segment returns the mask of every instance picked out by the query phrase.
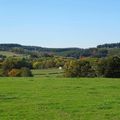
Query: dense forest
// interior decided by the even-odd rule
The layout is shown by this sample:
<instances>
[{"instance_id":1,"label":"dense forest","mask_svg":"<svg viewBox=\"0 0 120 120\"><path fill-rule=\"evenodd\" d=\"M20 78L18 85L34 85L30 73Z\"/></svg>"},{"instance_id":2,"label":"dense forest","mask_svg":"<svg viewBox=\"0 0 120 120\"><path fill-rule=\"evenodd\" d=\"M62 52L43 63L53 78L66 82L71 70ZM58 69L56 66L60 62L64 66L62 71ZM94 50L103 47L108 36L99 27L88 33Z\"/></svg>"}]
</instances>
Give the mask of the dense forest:
<instances>
[{"instance_id":1,"label":"dense forest","mask_svg":"<svg viewBox=\"0 0 120 120\"><path fill-rule=\"evenodd\" d=\"M120 43L111 43L113 44L108 44L98 45L97 48L120 48Z\"/></svg>"},{"instance_id":2,"label":"dense forest","mask_svg":"<svg viewBox=\"0 0 120 120\"><path fill-rule=\"evenodd\" d=\"M111 43L113 44L108 44L98 45L97 47L85 49L81 48L47 48L35 46L27 46L16 44L0 44L0 51L10 51L17 54L23 54L30 55L35 57L36 55L36 57L45 56L54 55L66 57L78 58L83 57L96 57L100 58L114 55L120 55L120 43Z\"/></svg>"}]
</instances>

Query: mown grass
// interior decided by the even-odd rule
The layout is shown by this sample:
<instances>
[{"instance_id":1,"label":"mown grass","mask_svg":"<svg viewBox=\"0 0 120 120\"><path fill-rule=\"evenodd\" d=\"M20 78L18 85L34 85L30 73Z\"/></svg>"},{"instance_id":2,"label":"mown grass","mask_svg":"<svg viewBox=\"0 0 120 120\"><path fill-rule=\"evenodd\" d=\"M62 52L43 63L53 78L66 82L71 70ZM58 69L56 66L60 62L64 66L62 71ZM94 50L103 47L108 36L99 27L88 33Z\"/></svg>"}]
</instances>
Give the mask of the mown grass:
<instances>
[{"instance_id":1,"label":"mown grass","mask_svg":"<svg viewBox=\"0 0 120 120\"><path fill-rule=\"evenodd\" d=\"M0 120L120 120L120 79L115 79L93 78L41 78L34 77L32 78L0 78Z\"/></svg>"},{"instance_id":2,"label":"mown grass","mask_svg":"<svg viewBox=\"0 0 120 120\"><path fill-rule=\"evenodd\" d=\"M57 68L52 68L54 69L40 69L32 70L32 72L35 78L36 77L63 77L63 75L64 71Z\"/></svg>"}]
</instances>

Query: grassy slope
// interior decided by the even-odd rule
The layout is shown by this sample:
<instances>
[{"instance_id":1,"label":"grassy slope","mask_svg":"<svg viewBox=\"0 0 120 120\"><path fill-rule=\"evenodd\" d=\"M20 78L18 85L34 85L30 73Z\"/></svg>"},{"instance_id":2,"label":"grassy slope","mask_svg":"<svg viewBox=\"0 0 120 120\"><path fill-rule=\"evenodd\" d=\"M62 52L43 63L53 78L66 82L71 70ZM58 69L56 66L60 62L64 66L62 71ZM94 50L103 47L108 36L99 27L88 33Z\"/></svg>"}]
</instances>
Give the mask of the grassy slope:
<instances>
[{"instance_id":1,"label":"grassy slope","mask_svg":"<svg viewBox=\"0 0 120 120\"><path fill-rule=\"evenodd\" d=\"M12 52L6 51L0 51L0 55L4 55L8 57L16 56L19 57L23 57L25 55L21 54L16 54Z\"/></svg>"},{"instance_id":2,"label":"grassy slope","mask_svg":"<svg viewBox=\"0 0 120 120\"><path fill-rule=\"evenodd\" d=\"M36 77L62 77L63 76L63 72L65 71L61 70L60 70L56 68L51 68L53 69L44 69L38 70L40 69L32 70L32 72L35 78Z\"/></svg>"},{"instance_id":3,"label":"grassy slope","mask_svg":"<svg viewBox=\"0 0 120 120\"><path fill-rule=\"evenodd\" d=\"M92 79L84 78L78 78L74 79L66 78L58 79L60 78L0 78L0 120L120 120L120 79L110 79L96 78Z\"/></svg>"}]
</instances>

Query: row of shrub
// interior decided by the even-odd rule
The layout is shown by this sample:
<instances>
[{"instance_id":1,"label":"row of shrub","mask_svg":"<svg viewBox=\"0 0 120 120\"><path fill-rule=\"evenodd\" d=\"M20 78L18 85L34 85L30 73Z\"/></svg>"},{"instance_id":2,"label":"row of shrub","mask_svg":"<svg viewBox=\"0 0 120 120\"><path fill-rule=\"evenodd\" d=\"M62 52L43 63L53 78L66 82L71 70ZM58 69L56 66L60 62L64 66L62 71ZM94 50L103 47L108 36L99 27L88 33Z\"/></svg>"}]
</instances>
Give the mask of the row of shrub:
<instances>
[{"instance_id":1,"label":"row of shrub","mask_svg":"<svg viewBox=\"0 0 120 120\"><path fill-rule=\"evenodd\" d=\"M21 58L17 59L19 58L8 58L2 62L1 67L0 76L5 77L32 77L33 76L31 70L30 70L32 67L30 63L24 59L19 59Z\"/></svg>"},{"instance_id":2,"label":"row of shrub","mask_svg":"<svg viewBox=\"0 0 120 120\"><path fill-rule=\"evenodd\" d=\"M10 58L7 58L4 60L0 62L0 69L3 69L0 72L0 76L11 76L15 77L15 76L17 77L22 76L32 76L32 72L31 74L29 74L31 69L41 69L54 68L63 67L65 63L67 60L66 58L60 57L45 57L44 59L44 57L33 60L29 59L21 58L8 57ZM25 71L26 73L23 75L23 74Z\"/></svg>"},{"instance_id":3,"label":"row of shrub","mask_svg":"<svg viewBox=\"0 0 120 120\"><path fill-rule=\"evenodd\" d=\"M97 60L99 61L94 62L94 64L89 61L85 60L73 60L66 63L64 67L65 71L65 76L68 77L107 77L116 78L120 78L120 57L116 56L114 57L107 58L101 59Z\"/></svg>"},{"instance_id":4,"label":"row of shrub","mask_svg":"<svg viewBox=\"0 0 120 120\"><path fill-rule=\"evenodd\" d=\"M0 72L0 76L4 76L21 77L25 77L32 76L31 69L41 69L57 67L57 68L61 66L62 67L64 68L64 75L67 77L108 77L119 78L120 76L120 57L116 56L112 57L99 59L91 58L71 59L69 58L56 57L44 59L45 58L34 60L35 61L19 58L8 58L1 62L0 61L0 66L2 70Z\"/></svg>"},{"instance_id":5,"label":"row of shrub","mask_svg":"<svg viewBox=\"0 0 120 120\"><path fill-rule=\"evenodd\" d=\"M27 68L15 69L16 68L12 69L9 71L3 71L2 76L15 77L32 77L33 76L31 71L29 71L31 70Z\"/></svg>"},{"instance_id":6,"label":"row of shrub","mask_svg":"<svg viewBox=\"0 0 120 120\"><path fill-rule=\"evenodd\" d=\"M4 60L0 62L0 68L7 69L9 69L14 68L19 69L23 67L25 67L31 69L42 69L53 68L57 68L61 66L62 68L68 60L71 60L68 58L60 57L56 57L54 56L52 57L41 57L37 59L31 60L33 59L27 59L15 58L13 57L7 58Z\"/></svg>"},{"instance_id":7,"label":"row of shrub","mask_svg":"<svg viewBox=\"0 0 120 120\"><path fill-rule=\"evenodd\" d=\"M68 62L68 59L61 57L55 57L51 58L39 59L32 62L32 65L33 69L42 69L53 68L57 68L61 66L62 68L65 64L67 60Z\"/></svg>"}]
</instances>

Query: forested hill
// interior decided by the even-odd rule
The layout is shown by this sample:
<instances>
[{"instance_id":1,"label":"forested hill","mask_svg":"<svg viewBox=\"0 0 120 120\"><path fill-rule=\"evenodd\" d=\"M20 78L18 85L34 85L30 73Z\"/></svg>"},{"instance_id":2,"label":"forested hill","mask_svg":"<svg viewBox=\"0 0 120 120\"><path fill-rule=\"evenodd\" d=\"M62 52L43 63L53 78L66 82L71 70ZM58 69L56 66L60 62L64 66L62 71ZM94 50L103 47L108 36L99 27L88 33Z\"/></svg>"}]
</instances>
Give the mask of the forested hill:
<instances>
[{"instance_id":1,"label":"forested hill","mask_svg":"<svg viewBox=\"0 0 120 120\"><path fill-rule=\"evenodd\" d=\"M47 48L35 46L26 46L18 44L0 44L0 51L8 51L19 54L28 54L32 55L34 54L39 56L42 55L47 55L45 54L50 55L58 55L66 57L72 57L76 58L83 57L104 57L114 55L120 55L120 43L112 43L114 44L109 44L99 45L96 47L87 49L75 48Z\"/></svg>"},{"instance_id":2,"label":"forested hill","mask_svg":"<svg viewBox=\"0 0 120 120\"><path fill-rule=\"evenodd\" d=\"M112 44L108 44L98 45L97 48L120 48L120 43L110 43Z\"/></svg>"},{"instance_id":3,"label":"forested hill","mask_svg":"<svg viewBox=\"0 0 120 120\"><path fill-rule=\"evenodd\" d=\"M22 49L34 51L34 50L38 51L42 51L45 52L43 51L50 52L59 52L64 51L75 50L79 50L79 48L48 48L36 46L26 46L18 44L0 44L0 50L9 50L17 48L22 48Z\"/></svg>"}]
</instances>

